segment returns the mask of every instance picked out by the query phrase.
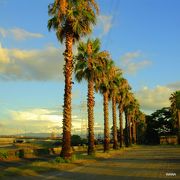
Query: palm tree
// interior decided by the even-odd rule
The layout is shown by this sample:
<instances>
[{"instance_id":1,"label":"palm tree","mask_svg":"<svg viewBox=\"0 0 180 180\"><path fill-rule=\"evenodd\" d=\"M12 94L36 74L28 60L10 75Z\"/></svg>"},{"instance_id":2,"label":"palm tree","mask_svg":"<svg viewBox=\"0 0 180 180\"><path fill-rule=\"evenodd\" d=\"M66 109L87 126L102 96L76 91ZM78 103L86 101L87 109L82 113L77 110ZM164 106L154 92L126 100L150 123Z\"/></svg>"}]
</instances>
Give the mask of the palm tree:
<instances>
[{"instance_id":1,"label":"palm tree","mask_svg":"<svg viewBox=\"0 0 180 180\"><path fill-rule=\"evenodd\" d=\"M98 56L100 55L99 51L100 47L100 43L99 39L92 40L88 39L87 43L85 43L81 42L78 47L78 54L76 57L76 63L77 61L75 68L75 76L78 82L82 81L82 79L84 79L88 81L88 90L87 99L88 117L88 153L89 155L93 154L95 150L94 147L94 100L94 81L95 81L100 69L99 65L99 61Z\"/></svg>"},{"instance_id":2,"label":"palm tree","mask_svg":"<svg viewBox=\"0 0 180 180\"><path fill-rule=\"evenodd\" d=\"M136 142L136 122L138 121L140 110L139 109L139 105L137 100L135 98L132 105L131 115L132 119L131 117L131 123L132 127L131 125L131 130L132 144L135 144Z\"/></svg>"},{"instance_id":3,"label":"palm tree","mask_svg":"<svg viewBox=\"0 0 180 180\"><path fill-rule=\"evenodd\" d=\"M180 145L180 91L175 91L175 92L171 94L170 99L169 97L171 104L171 110L174 118L176 122L176 126L178 130L178 142Z\"/></svg>"},{"instance_id":4,"label":"palm tree","mask_svg":"<svg viewBox=\"0 0 180 180\"><path fill-rule=\"evenodd\" d=\"M54 4L53 8L54 6L54 8L59 7L57 14L58 18L62 18L60 17L68 12L66 11L68 4L68 0L55 0ZM97 3L96 4L95 0L85 0L87 1L86 4L87 2L89 7L90 6L92 5L96 10L97 13L99 10Z\"/></svg>"},{"instance_id":5,"label":"palm tree","mask_svg":"<svg viewBox=\"0 0 180 180\"><path fill-rule=\"evenodd\" d=\"M109 95L110 86L109 81L111 79L111 75L110 73L114 63L113 62L109 57L107 53L107 56L105 58L101 58L105 61L102 61L103 72L100 74L99 75L96 81L95 89L100 91L100 92L103 96L103 100L104 118L104 152L109 151L110 147L109 146L110 142L109 127L109 113L108 109Z\"/></svg>"},{"instance_id":6,"label":"palm tree","mask_svg":"<svg viewBox=\"0 0 180 180\"><path fill-rule=\"evenodd\" d=\"M138 102L135 98L133 94L134 93L129 93L129 100L130 100L126 106L126 113L128 114L126 114L128 122L127 124L128 124L127 131L129 134L128 133L129 140L128 138L129 145L134 144L136 141L136 123L138 116L139 110L139 106Z\"/></svg>"},{"instance_id":7,"label":"palm tree","mask_svg":"<svg viewBox=\"0 0 180 180\"><path fill-rule=\"evenodd\" d=\"M132 106L134 101L134 97L132 93L133 92L129 92L126 94L125 101L124 111L125 113L125 143L126 147L127 147L132 144L132 136L131 127L132 123L131 121L132 117L132 113L131 112L133 107Z\"/></svg>"},{"instance_id":8,"label":"palm tree","mask_svg":"<svg viewBox=\"0 0 180 180\"><path fill-rule=\"evenodd\" d=\"M121 148L123 144L123 117L122 117L123 115L125 104L127 104L126 94L128 93L131 88L129 84L128 85L128 81L124 78L122 78L120 82L119 88L118 89L117 100L119 111L119 121L120 133L119 137L120 147Z\"/></svg>"},{"instance_id":9,"label":"palm tree","mask_svg":"<svg viewBox=\"0 0 180 180\"><path fill-rule=\"evenodd\" d=\"M121 77L122 73L120 69L114 66L115 67L112 67L110 72L111 76L109 80L110 90L109 89L110 95L109 93L111 100L112 98L112 109L113 125L113 149L118 149L117 131L116 112L116 98L118 90L119 85L121 80Z\"/></svg>"},{"instance_id":10,"label":"palm tree","mask_svg":"<svg viewBox=\"0 0 180 180\"><path fill-rule=\"evenodd\" d=\"M92 25L96 24L96 14L94 10L96 4L93 0L94 4L89 1L85 0L54 0L56 1L48 6L48 11L50 18L48 22L48 30L54 29L56 33L57 39L62 43L65 39L65 49L64 56L65 64L64 68L65 84L64 94L63 117L63 137L62 150L60 156L66 158L70 158L72 153L71 150L71 107L72 85L73 58L72 49L74 43L80 39L81 37L91 33L92 29Z\"/></svg>"}]
</instances>

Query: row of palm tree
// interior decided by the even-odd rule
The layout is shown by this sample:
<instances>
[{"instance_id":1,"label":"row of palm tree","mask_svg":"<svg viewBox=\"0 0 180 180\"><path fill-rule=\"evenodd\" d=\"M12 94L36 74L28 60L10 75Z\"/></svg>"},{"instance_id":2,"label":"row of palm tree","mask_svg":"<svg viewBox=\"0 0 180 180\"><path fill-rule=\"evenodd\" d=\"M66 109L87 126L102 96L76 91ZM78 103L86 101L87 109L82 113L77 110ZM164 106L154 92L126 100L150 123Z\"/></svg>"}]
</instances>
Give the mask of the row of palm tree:
<instances>
[{"instance_id":1,"label":"row of palm tree","mask_svg":"<svg viewBox=\"0 0 180 180\"><path fill-rule=\"evenodd\" d=\"M178 131L178 142L180 145L180 90L173 92L171 95L169 99L171 103L171 108L170 106L172 113L173 117L176 123L176 127Z\"/></svg>"},{"instance_id":2,"label":"row of palm tree","mask_svg":"<svg viewBox=\"0 0 180 180\"><path fill-rule=\"evenodd\" d=\"M94 139L94 103L95 105L94 95L95 91L100 92L103 96L104 118L104 151L108 151L110 142L108 108L109 100L112 99L113 125L113 148L118 149L117 125L116 118L116 106L118 103L119 109L120 131L119 141L122 148L123 140L122 114L125 112L126 126L126 146L129 146L135 139L135 132L134 128L135 124L136 116L139 112L139 107L133 95L130 91L130 87L127 80L122 77L122 72L119 68L115 66L113 61L107 51L100 51L100 41L97 39L93 40L89 39L86 43L80 42L78 48L78 53L75 57L76 63L74 69L73 48L73 44L80 41L81 38L91 33L93 25L95 25L99 9L95 0L55 0L53 4L49 4L48 9L49 16L51 17L48 22L48 28L49 30L53 29L56 33L57 38L61 43L65 42L64 61L65 59L64 72L65 80L63 114L63 139L62 148L60 156L64 158L70 158L72 154L71 147L71 125L72 121L71 116L72 107L71 103L72 97L72 74L75 69L75 77L79 82L83 79L87 80L88 84L87 102L88 112L88 154L92 154L95 152Z\"/></svg>"},{"instance_id":3,"label":"row of palm tree","mask_svg":"<svg viewBox=\"0 0 180 180\"><path fill-rule=\"evenodd\" d=\"M113 132L113 149L118 149L117 125L116 115L117 103L119 107L119 112L120 132L121 136L119 138L120 143L120 147L122 147L123 141L123 120L122 115L125 111L126 121L126 147L136 142L136 122L139 117L140 112L139 109L139 105L133 94L130 90L132 90L127 80L123 78L121 68L116 67L108 52L106 51L100 51L100 43L99 39L91 40L93 39L88 39L87 42L80 42L78 48L78 53L75 57L76 62L75 69L75 76L78 82L82 81L84 78L88 83L87 103L88 115L88 154L93 154L95 150L94 147L94 95L94 91L99 92L103 95L104 119L104 151L109 151L110 138L109 127L109 113L108 106L110 99L112 102Z\"/></svg>"},{"instance_id":4,"label":"row of palm tree","mask_svg":"<svg viewBox=\"0 0 180 180\"><path fill-rule=\"evenodd\" d=\"M74 43L78 41L83 37L91 33L92 31L92 25L95 25L96 21L96 15L98 12L98 6L94 0L55 0L54 3L49 4L48 9L49 16L51 17L48 22L48 28L49 30L53 29L56 33L57 38L62 44L65 40L65 45L64 58L65 62L64 69L65 83L64 94L63 117L63 142L62 147L61 156L65 158L70 158L72 153L71 148L71 120L72 122L71 116L72 106L71 102L72 96L72 83L73 61L73 55L72 51Z\"/></svg>"}]
</instances>

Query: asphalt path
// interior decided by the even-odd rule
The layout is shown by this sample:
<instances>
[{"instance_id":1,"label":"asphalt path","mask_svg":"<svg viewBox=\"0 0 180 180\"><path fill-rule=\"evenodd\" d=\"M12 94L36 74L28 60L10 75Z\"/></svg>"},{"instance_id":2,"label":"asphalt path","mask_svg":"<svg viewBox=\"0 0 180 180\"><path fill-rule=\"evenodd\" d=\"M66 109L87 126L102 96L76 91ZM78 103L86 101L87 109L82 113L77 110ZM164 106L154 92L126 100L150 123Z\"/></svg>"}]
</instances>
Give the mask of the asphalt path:
<instances>
[{"instance_id":1,"label":"asphalt path","mask_svg":"<svg viewBox=\"0 0 180 180\"><path fill-rule=\"evenodd\" d=\"M167 179L180 179L180 146L137 146L123 152L119 151L112 156L108 158L99 158L93 163L86 164L69 170L47 172L40 174L36 177L15 177L10 179L41 179L77 180L120 180L153 180L160 179L158 180Z\"/></svg>"}]
</instances>

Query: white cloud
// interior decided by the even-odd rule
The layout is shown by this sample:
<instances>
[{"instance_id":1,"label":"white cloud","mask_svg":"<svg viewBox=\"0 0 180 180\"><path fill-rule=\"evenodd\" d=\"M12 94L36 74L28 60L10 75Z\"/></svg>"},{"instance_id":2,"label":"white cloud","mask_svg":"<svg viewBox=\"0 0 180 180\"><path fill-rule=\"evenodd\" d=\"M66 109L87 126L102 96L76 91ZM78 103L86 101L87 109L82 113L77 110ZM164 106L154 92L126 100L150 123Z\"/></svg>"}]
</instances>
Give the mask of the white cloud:
<instances>
[{"instance_id":1,"label":"white cloud","mask_svg":"<svg viewBox=\"0 0 180 180\"><path fill-rule=\"evenodd\" d=\"M59 123L61 120L62 122L62 116L55 114L55 111L50 110L46 109L32 109L34 110L24 111L10 111L11 119L15 120L16 121L21 121L25 122L30 121L46 121L50 122Z\"/></svg>"},{"instance_id":2,"label":"white cloud","mask_svg":"<svg viewBox=\"0 0 180 180\"><path fill-rule=\"evenodd\" d=\"M44 36L42 34L38 33L33 33L26 31L22 29L16 28L12 29L10 31L16 40L25 40L29 38L41 38Z\"/></svg>"},{"instance_id":3,"label":"white cloud","mask_svg":"<svg viewBox=\"0 0 180 180\"><path fill-rule=\"evenodd\" d=\"M12 37L16 40L20 41L32 38L40 38L44 37L43 35L39 33L35 33L29 32L23 29L19 28L5 29L1 27L0 28L0 35L4 38L6 38L8 35L8 37Z\"/></svg>"},{"instance_id":4,"label":"white cloud","mask_svg":"<svg viewBox=\"0 0 180 180\"><path fill-rule=\"evenodd\" d=\"M121 61L128 62L132 60L130 59L138 58L141 54L141 52L140 51L136 51L134 52L129 52L124 55L121 59L123 60Z\"/></svg>"},{"instance_id":5,"label":"white cloud","mask_svg":"<svg viewBox=\"0 0 180 180\"><path fill-rule=\"evenodd\" d=\"M0 79L3 80L28 80L26 81L35 80L39 80L43 81L48 80L64 80L63 71L64 58L62 54L64 50L63 48L59 49L52 46L50 46L40 50L31 50L13 49L9 49L3 48L0 45Z\"/></svg>"},{"instance_id":6,"label":"white cloud","mask_svg":"<svg viewBox=\"0 0 180 180\"><path fill-rule=\"evenodd\" d=\"M125 73L132 74L136 74L139 70L147 67L151 65L151 61L144 59L143 55L140 51L136 51L134 52L129 52L122 56L120 60L121 60L121 67L124 71Z\"/></svg>"},{"instance_id":7,"label":"white cloud","mask_svg":"<svg viewBox=\"0 0 180 180\"><path fill-rule=\"evenodd\" d=\"M7 64L5 63L9 63L10 59L9 58L7 49L4 49L1 44L0 42L0 63ZM0 69L2 68L1 66Z\"/></svg>"},{"instance_id":8,"label":"white cloud","mask_svg":"<svg viewBox=\"0 0 180 180\"><path fill-rule=\"evenodd\" d=\"M135 92L135 95L139 102L141 106L142 110L152 112L158 109L162 109L161 108L170 106L170 103L169 98L173 90L169 88L164 86L159 86L159 85L152 89L151 89L147 87L146 86L139 90L140 91Z\"/></svg>"},{"instance_id":9,"label":"white cloud","mask_svg":"<svg viewBox=\"0 0 180 180\"><path fill-rule=\"evenodd\" d=\"M171 83L166 86L174 90L180 90L180 81L172 83Z\"/></svg>"},{"instance_id":10,"label":"white cloud","mask_svg":"<svg viewBox=\"0 0 180 180\"><path fill-rule=\"evenodd\" d=\"M0 120L4 123L0 125L1 134L9 134L18 133L32 132L33 133L51 133L52 131L58 133L62 134L62 124L63 116L56 110L41 108L34 108L36 109L18 110L9 110L8 113L8 119L6 120ZM81 126L82 120L77 117L79 116L75 115L72 115L72 132L79 132L82 130L84 133L87 129L87 127L80 128L83 126Z\"/></svg>"},{"instance_id":11,"label":"white cloud","mask_svg":"<svg viewBox=\"0 0 180 180\"><path fill-rule=\"evenodd\" d=\"M109 32L112 27L112 16L100 15L98 16L97 29L100 29L101 31L100 37L101 37L105 35Z\"/></svg>"}]
</instances>

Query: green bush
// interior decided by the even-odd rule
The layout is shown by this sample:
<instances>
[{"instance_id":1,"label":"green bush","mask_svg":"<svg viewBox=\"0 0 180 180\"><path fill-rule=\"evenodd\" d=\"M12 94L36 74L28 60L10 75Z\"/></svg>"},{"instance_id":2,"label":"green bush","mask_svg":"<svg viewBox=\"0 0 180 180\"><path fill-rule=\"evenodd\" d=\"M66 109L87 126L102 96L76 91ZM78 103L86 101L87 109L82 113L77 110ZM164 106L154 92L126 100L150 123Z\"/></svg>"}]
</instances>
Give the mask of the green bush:
<instances>
[{"instance_id":1,"label":"green bush","mask_svg":"<svg viewBox=\"0 0 180 180\"><path fill-rule=\"evenodd\" d=\"M56 157L55 160L56 163L70 163L71 161L72 160L61 158L63 157Z\"/></svg>"},{"instance_id":2,"label":"green bush","mask_svg":"<svg viewBox=\"0 0 180 180\"><path fill-rule=\"evenodd\" d=\"M78 135L72 135L71 138L71 144L72 146L76 146L81 145L81 137Z\"/></svg>"},{"instance_id":3,"label":"green bush","mask_svg":"<svg viewBox=\"0 0 180 180\"><path fill-rule=\"evenodd\" d=\"M16 156L20 158L24 158L24 150L23 149L19 149L16 153Z\"/></svg>"},{"instance_id":4,"label":"green bush","mask_svg":"<svg viewBox=\"0 0 180 180\"><path fill-rule=\"evenodd\" d=\"M3 159L7 159L8 157L8 152L0 152L0 158Z\"/></svg>"},{"instance_id":5,"label":"green bush","mask_svg":"<svg viewBox=\"0 0 180 180\"><path fill-rule=\"evenodd\" d=\"M34 149L34 154L38 156L47 155L51 154L50 153L50 150L48 149Z\"/></svg>"}]
</instances>

